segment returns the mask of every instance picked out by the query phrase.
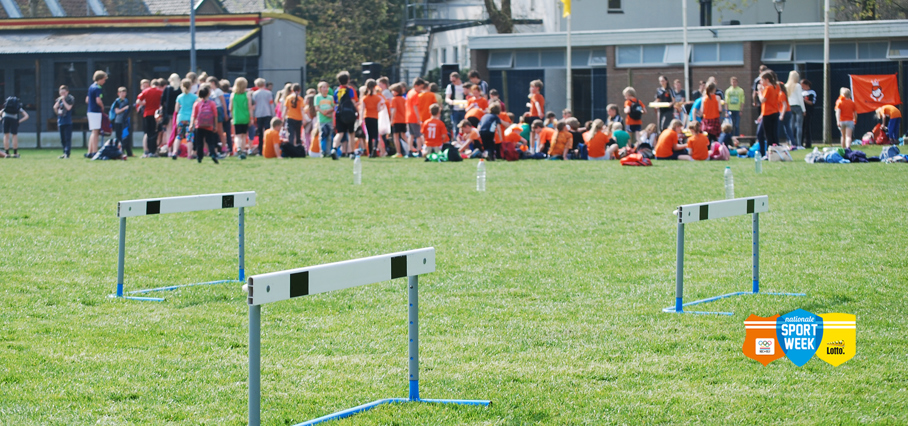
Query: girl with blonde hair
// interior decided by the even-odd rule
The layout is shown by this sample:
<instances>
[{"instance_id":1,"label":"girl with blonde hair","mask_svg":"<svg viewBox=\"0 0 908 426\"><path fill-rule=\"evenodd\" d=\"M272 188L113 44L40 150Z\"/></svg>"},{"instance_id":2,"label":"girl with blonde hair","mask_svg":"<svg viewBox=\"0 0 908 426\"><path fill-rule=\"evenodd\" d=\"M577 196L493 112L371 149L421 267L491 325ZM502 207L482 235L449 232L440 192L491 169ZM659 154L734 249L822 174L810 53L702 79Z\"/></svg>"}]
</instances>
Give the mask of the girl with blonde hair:
<instances>
[{"instance_id":1,"label":"girl with blonde hair","mask_svg":"<svg viewBox=\"0 0 908 426\"><path fill-rule=\"evenodd\" d=\"M241 159L245 159L247 154L252 154L252 147L249 143L248 138L248 133L252 107L252 99L247 93L248 82L244 77L240 77L235 80L230 106L230 115L232 118L233 128L232 132L239 155Z\"/></svg>"},{"instance_id":2,"label":"girl with blonde hair","mask_svg":"<svg viewBox=\"0 0 908 426\"><path fill-rule=\"evenodd\" d=\"M789 74L787 82L785 86L788 98L788 104L791 108L790 115L790 126L793 139L791 142L793 146L800 146L803 132L804 118L806 114L806 109L804 101L803 91L800 82L800 76L798 72L793 70Z\"/></svg>"}]
</instances>

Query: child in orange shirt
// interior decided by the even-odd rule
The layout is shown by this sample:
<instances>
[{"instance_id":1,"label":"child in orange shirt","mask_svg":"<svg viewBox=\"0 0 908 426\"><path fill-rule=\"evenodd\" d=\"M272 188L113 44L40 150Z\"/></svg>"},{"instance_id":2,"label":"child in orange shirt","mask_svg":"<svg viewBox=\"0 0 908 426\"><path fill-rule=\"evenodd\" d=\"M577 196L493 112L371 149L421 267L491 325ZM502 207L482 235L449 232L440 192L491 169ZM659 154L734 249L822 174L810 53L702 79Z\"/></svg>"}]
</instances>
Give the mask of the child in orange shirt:
<instances>
[{"instance_id":1,"label":"child in orange shirt","mask_svg":"<svg viewBox=\"0 0 908 426\"><path fill-rule=\"evenodd\" d=\"M275 117L270 121L271 128L266 130L264 133L264 141L262 149L263 157L267 159L272 158L277 158L282 156L280 147L281 141L280 135L283 122L280 118Z\"/></svg>"},{"instance_id":2,"label":"child in orange shirt","mask_svg":"<svg viewBox=\"0 0 908 426\"><path fill-rule=\"evenodd\" d=\"M624 109L626 116L626 126L628 133L632 136L631 145L634 145L639 136L636 134L642 130L642 117L646 112L645 106L636 98L636 93L634 87L626 87L622 92L625 98Z\"/></svg>"},{"instance_id":3,"label":"child in orange shirt","mask_svg":"<svg viewBox=\"0 0 908 426\"><path fill-rule=\"evenodd\" d=\"M483 97L480 86L476 85L471 87L471 95L467 99L468 103L467 108L466 119L470 121L473 127L478 127L481 119L486 113L489 107L489 102Z\"/></svg>"},{"instance_id":4,"label":"child in orange shirt","mask_svg":"<svg viewBox=\"0 0 908 426\"><path fill-rule=\"evenodd\" d=\"M547 127L544 125L542 120L534 120L531 125L533 134L535 141L533 149L534 154L533 158L537 159L541 159L545 158L556 132L553 128Z\"/></svg>"},{"instance_id":5,"label":"child in orange shirt","mask_svg":"<svg viewBox=\"0 0 908 426\"><path fill-rule=\"evenodd\" d=\"M417 77L414 81L413 87L408 93L406 99L406 122L408 126L408 131L409 135L408 142L409 146L407 151L411 151L415 148L417 153L421 148L423 141L421 133L421 124L430 117L420 117L419 106L420 93L427 87L427 83L422 79Z\"/></svg>"},{"instance_id":6,"label":"child in orange shirt","mask_svg":"<svg viewBox=\"0 0 908 426\"><path fill-rule=\"evenodd\" d=\"M708 135L706 133L702 133L700 123L695 120L688 123L688 128L691 134L687 141L687 146L691 159L698 161L703 161L709 159L709 147L710 143Z\"/></svg>"},{"instance_id":7,"label":"child in orange shirt","mask_svg":"<svg viewBox=\"0 0 908 426\"><path fill-rule=\"evenodd\" d=\"M469 120L464 119L457 125L460 131L457 136L457 140L454 144L461 153L466 153L471 155L471 158L480 155L482 151L481 146L481 140L478 131Z\"/></svg>"},{"instance_id":8,"label":"child in orange shirt","mask_svg":"<svg viewBox=\"0 0 908 426\"><path fill-rule=\"evenodd\" d=\"M529 109L529 115L527 122L533 123L536 120L540 120L544 117L545 105L545 99L540 93L543 88L543 82L540 80L535 80L530 83L529 93L527 106Z\"/></svg>"},{"instance_id":9,"label":"child in orange shirt","mask_svg":"<svg viewBox=\"0 0 908 426\"><path fill-rule=\"evenodd\" d=\"M397 151L395 158L401 158L405 153L400 142L402 137L406 140L407 125L406 114L406 99L403 97L404 87L401 83L396 83L390 87L393 97L390 104L390 116L392 124L392 130L393 138Z\"/></svg>"},{"instance_id":10,"label":"child in orange shirt","mask_svg":"<svg viewBox=\"0 0 908 426\"><path fill-rule=\"evenodd\" d=\"M656 160L685 160L694 161L687 153L687 145L679 143L679 134L682 128L682 124L680 120L674 119L670 124L670 126L660 134L655 151Z\"/></svg>"},{"instance_id":11,"label":"child in orange shirt","mask_svg":"<svg viewBox=\"0 0 908 426\"><path fill-rule=\"evenodd\" d=\"M431 118L427 120L422 124L421 131L425 140L424 155L428 155L434 152L441 152L442 145L449 140L448 131L444 122L440 120L441 107L436 103L429 106L429 111Z\"/></svg>"},{"instance_id":12,"label":"child in orange shirt","mask_svg":"<svg viewBox=\"0 0 908 426\"><path fill-rule=\"evenodd\" d=\"M592 122L590 130L583 135L587 148L587 152L588 160L607 160L611 158L608 154L606 148L610 141L608 133L604 132L605 124L601 119L597 119ZM614 147L617 148L617 143L613 143Z\"/></svg>"},{"instance_id":13,"label":"child in orange shirt","mask_svg":"<svg viewBox=\"0 0 908 426\"><path fill-rule=\"evenodd\" d=\"M367 79L365 89L360 106L360 116L363 117L363 122L369 149L370 157L377 157L379 149L378 142L379 141L378 120L380 104L384 103L384 98L380 93L376 93L377 82L373 79Z\"/></svg>"},{"instance_id":14,"label":"child in orange shirt","mask_svg":"<svg viewBox=\"0 0 908 426\"><path fill-rule=\"evenodd\" d=\"M555 129L556 134L554 140L548 153L548 160L563 160L567 159L567 152L571 149L573 141L573 136L566 128L565 120L562 120L557 122Z\"/></svg>"},{"instance_id":15,"label":"child in orange shirt","mask_svg":"<svg viewBox=\"0 0 908 426\"><path fill-rule=\"evenodd\" d=\"M843 148L846 149L850 148L853 135L854 126L857 116L855 110L855 104L852 99L852 95L850 89L844 87L840 89L840 96L836 102L835 107L837 123L841 133L841 137L840 141Z\"/></svg>"},{"instance_id":16,"label":"child in orange shirt","mask_svg":"<svg viewBox=\"0 0 908 426\"><path fill-rule=\"evenodd\" d=\"M778 145L779 106L778 83L775 76L772 71L767 70L760 75L761 83L758 87L760 90L759 96L761 104L761 124L758 128L757 138L760 143L760 155L766 157L767 146Z\"/></svg>"}]
</instances>

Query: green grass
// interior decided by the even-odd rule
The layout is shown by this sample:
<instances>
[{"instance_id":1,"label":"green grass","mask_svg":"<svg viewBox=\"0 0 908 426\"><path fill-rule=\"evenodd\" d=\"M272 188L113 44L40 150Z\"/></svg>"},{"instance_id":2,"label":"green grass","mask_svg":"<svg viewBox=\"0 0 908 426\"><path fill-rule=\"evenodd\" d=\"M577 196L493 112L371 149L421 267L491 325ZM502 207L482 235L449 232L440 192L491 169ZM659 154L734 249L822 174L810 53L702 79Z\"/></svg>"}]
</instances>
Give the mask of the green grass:
<instances>
[{"instance_id":1,"label":"green grass","mask_svg":"<svg viewBox=\"0 0 908 426\"><path fill-rule=\"evenodd\" d=\"M247 307L238 283L165 292L166 303L108 300L116 284L117 200L255 189L259 205L247 210L247 270L254 274L428 246L436 247L438 271L421 278L421 393L424 398L492 399L491 408L410 404L384 406L335 425L716 424L908 424L908 329L906 245L906 167L898 164L810 165L799 151L794 163L765 163L762 175L755 175L751 161L687 163L661 162L650 168L621 167L615 162L498 162L489 164L488 192L475 192L475 162L430 165L419 160L364 160L364 185L352 186L352 162L317 159L278 161L228 159L220 165L161 159L99 162L56 160L57 151L23 151L21 160L0 160L0 424L99 424L245 424L247 412ZM398 280L264 306L263 311L263 423L270 425L293 424L380 398L406 396L406 281ZM711 303L709 309L736 312L732 317L663 314L674 298L676 205L723 198L722 168L733 167L737 196L769 194L770 212L761 216L762 290L807 292L808 297L747 296ZM127 228L126 290L227 278L236 275L236 211L211 211L130 219ZM838 368L815 358L800 369L784 358L764 367L741 354L744 317L787 313L800 307L815 313L842 312L858 315L858 355ZM744 216L688 226L685 295L690 300L750 288L750 220Z\"/></svg>"}]
</instances>

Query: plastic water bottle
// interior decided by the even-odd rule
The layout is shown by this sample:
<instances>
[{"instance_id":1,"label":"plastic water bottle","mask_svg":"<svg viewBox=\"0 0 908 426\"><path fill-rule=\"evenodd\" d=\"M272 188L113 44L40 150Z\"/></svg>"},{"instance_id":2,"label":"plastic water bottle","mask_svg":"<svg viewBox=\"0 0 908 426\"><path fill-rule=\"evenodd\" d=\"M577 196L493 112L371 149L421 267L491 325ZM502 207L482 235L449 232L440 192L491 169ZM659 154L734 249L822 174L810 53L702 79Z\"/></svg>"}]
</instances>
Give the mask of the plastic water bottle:
<instances>
[{"instance_id":1,"label":"plastic water bottle","mask_svg":"<svg viewBox=\"0 0 908 426\"><path fill-rule=\"evenodd\" d=\"M481 158L477 167L476 177L477 175L477 191L482 192L486 191L486 170L485 161Z\"/></svg>"},{"instance_id":2,"label":"plastic water bottle","mask_svg":"<svg viewBox=\"0 0 908 426\"><path fill-rule=\"evenodd\" d=\"M354 181L354 185L360 185L362 182L362 164L360 156L356 156L354 160L353 167Z\"/></svg>"},{"instance_id":3,"label":"plastic water bottle","mask_svg":"<svg viewBox=\"0 0 908 426\"><path fill-rule=\"evenodd\" d=\"M762 172L762 157L758 151L755 156L755 172L759 174L760 173Z\"/></svg>"},{"instance_id":4,"label":"plastic water bottle","mask_svg":"<svg viewBox=\"0 0 908 426\"><path fill-rule=\"evenodd\" d=\"M731 199L735 198L734 193L734 188L733 177L731 169L727 166L725 169L724 173L725 189L726 199Z\"/></svg>"}]
</instances>

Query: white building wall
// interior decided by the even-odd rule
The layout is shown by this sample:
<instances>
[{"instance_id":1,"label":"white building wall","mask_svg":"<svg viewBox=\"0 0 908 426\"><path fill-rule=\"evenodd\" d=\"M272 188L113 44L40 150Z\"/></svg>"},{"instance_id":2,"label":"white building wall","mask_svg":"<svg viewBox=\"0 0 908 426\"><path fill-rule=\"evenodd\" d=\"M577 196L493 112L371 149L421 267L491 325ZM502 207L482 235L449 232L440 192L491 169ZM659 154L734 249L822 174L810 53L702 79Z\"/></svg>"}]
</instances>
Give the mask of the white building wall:
<instances>
[{"instance_id":1,"label":"white building wall","mask_svg":"<svg viewBox=\"0 0 908 426\"><path fill-rule=\"evenodd\" d=\"M261 54L259 62L260 76L270 82L301 82L301 69L306 63L306 27L294 22L278 19L274 19L262 26L262 33Z\"/></svg>"}]
</instances>

